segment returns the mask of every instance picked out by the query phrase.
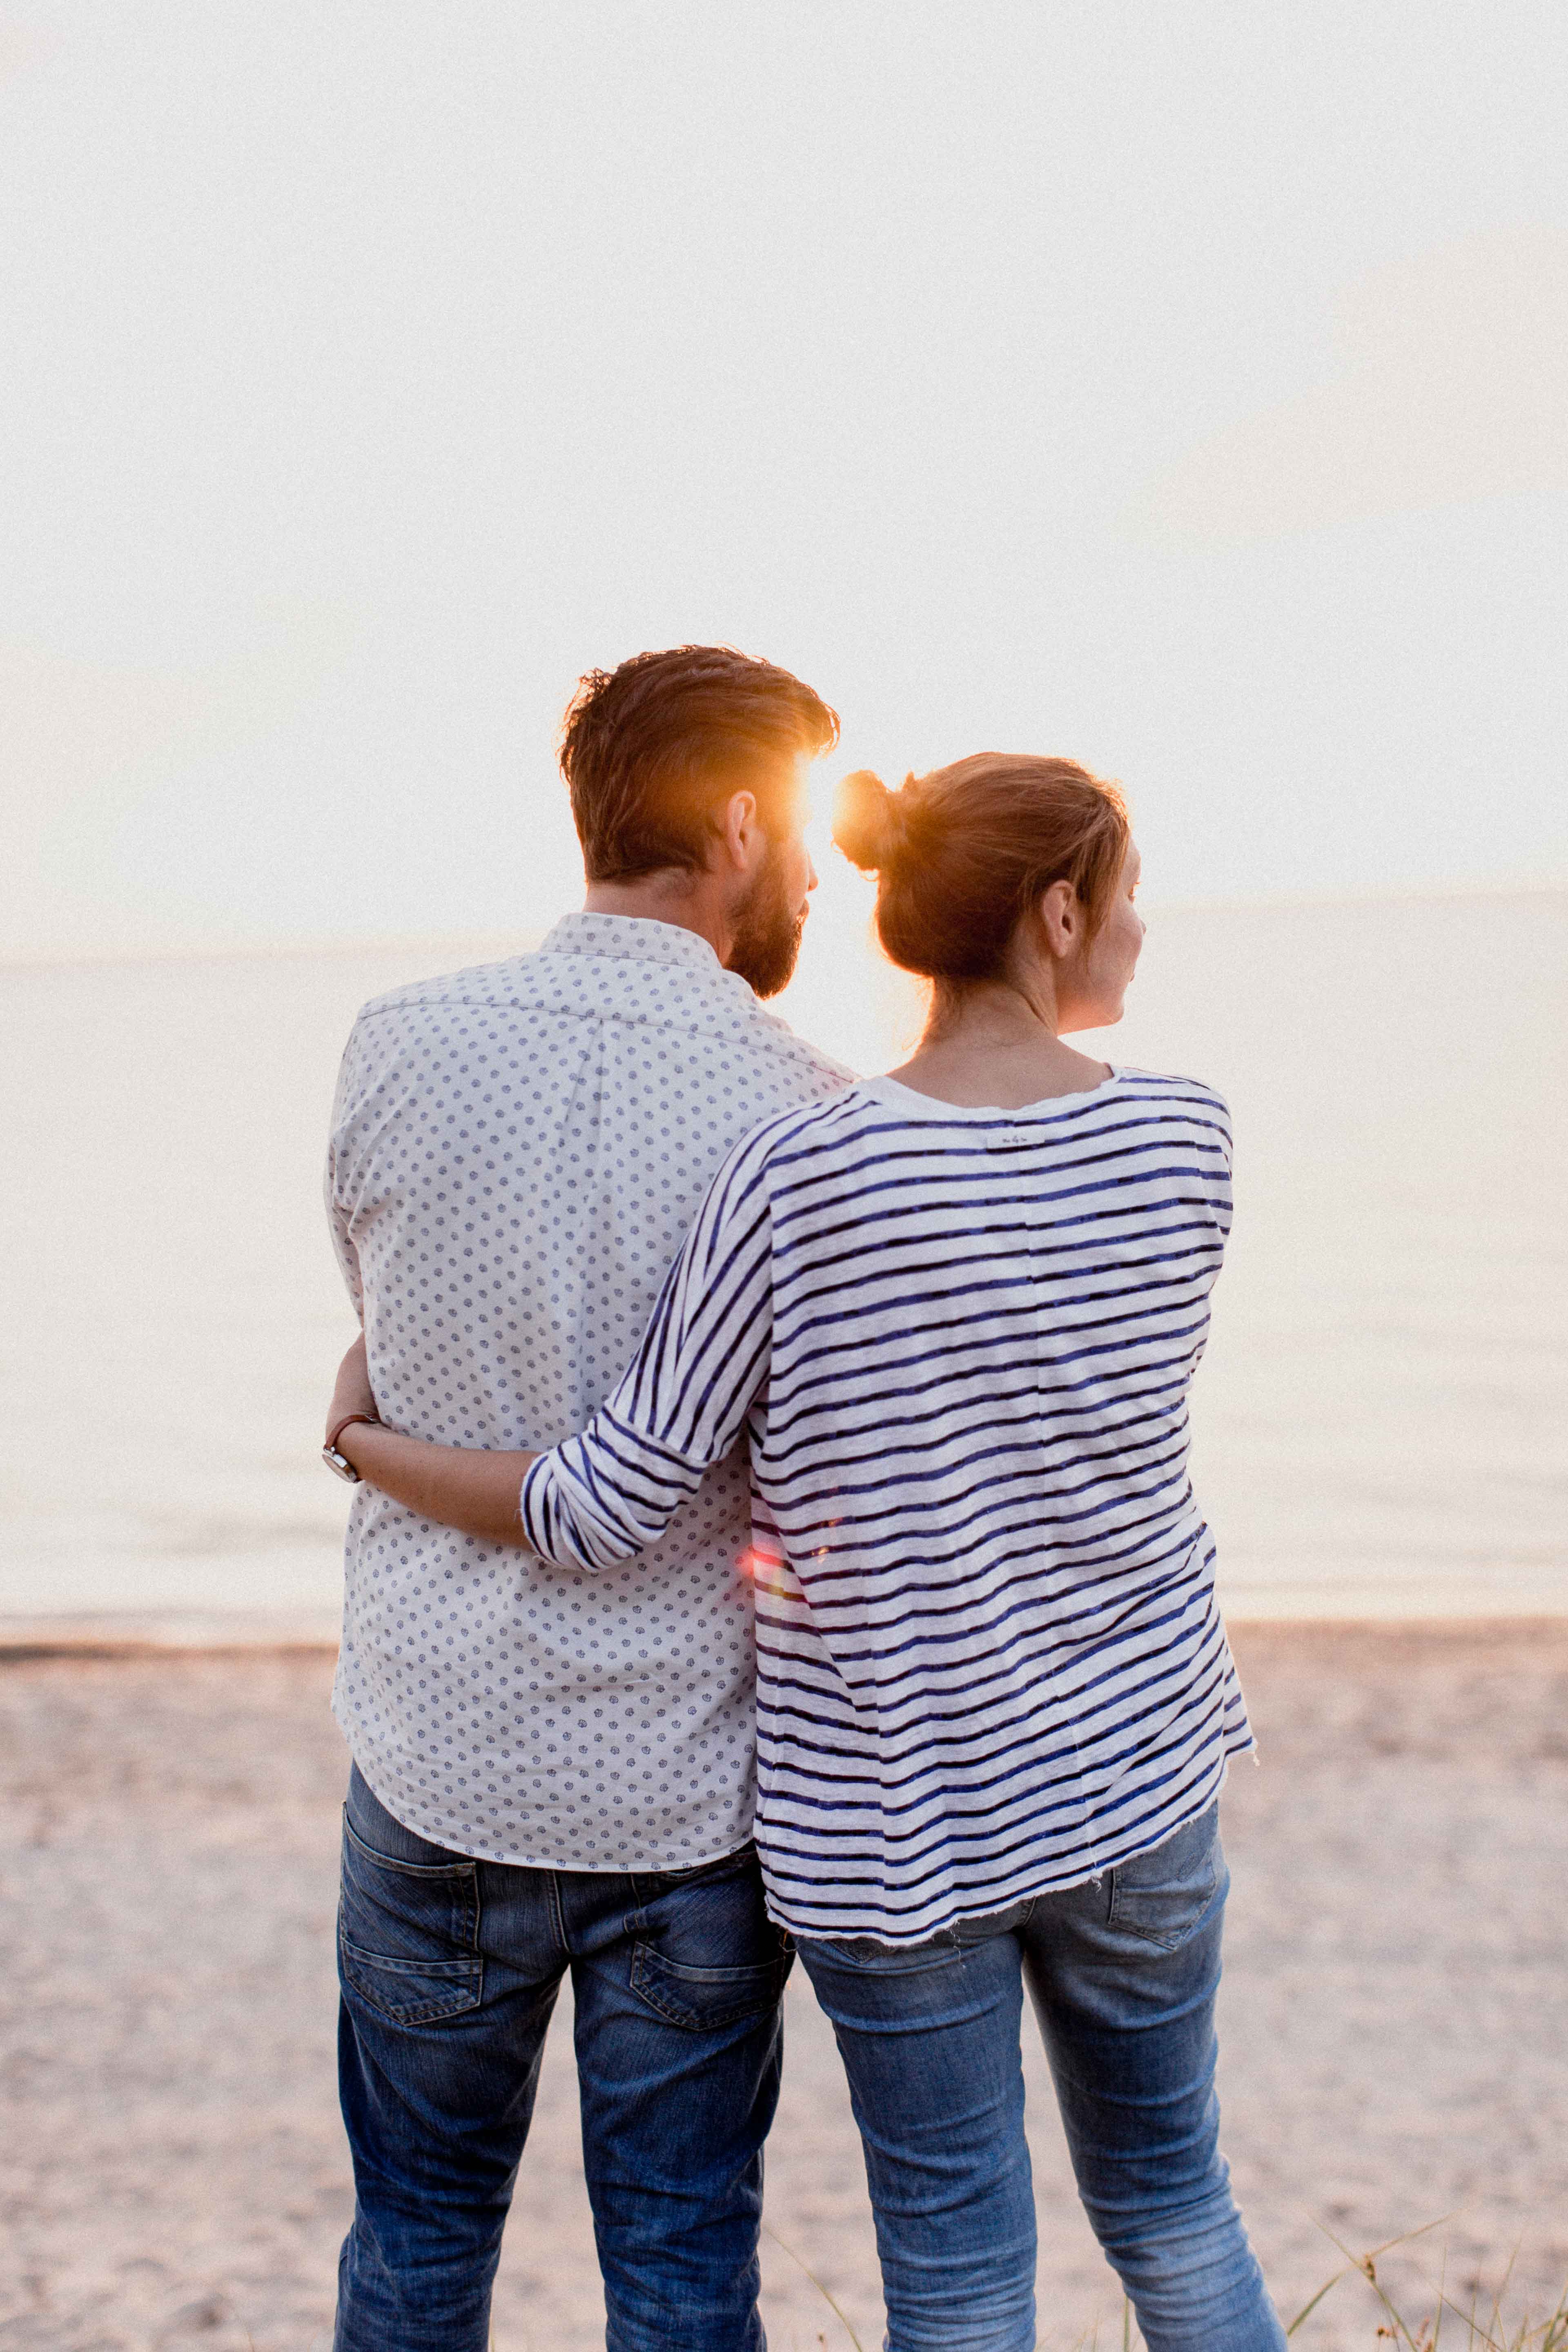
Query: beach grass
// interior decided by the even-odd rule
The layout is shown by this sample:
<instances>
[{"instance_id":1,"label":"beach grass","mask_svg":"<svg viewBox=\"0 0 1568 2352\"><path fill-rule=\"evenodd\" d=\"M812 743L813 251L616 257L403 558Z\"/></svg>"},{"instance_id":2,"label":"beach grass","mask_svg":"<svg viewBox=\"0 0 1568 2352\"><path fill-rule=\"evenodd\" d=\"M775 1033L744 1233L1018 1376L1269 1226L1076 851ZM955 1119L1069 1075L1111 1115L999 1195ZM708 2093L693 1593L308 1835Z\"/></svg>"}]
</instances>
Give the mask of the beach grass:
<instances>
[{"instance_id":1,"label":"beach grass","mask_svg":"<svg viewBox=\"0 0 1568 2352\"><path fill-rule=\"evenodd\" d=\"M1385 2255L1444 2225L1440 2220L1388 2241L1363 2254L1354 2254L1326 2229L1324 2233L1344 2256L1343 2265L1322 2284L1286 2327L1287 2338L1293 2338L1332 2292L1352 2278L1363 2282L1374 2298L1377 2315L1371 2341L1403 2347L1403 2352L1439 2352L1446 2342L1453 2352L1568 2352L1568 2284L1546 2317L1505 2323L1503 2307L1513 2266L1512 2260L1486 2306L1478 2289L1467 2309L1447 2294L1446 2272L1440 2275L1433 2310L1424 2317L1411 2321L1396 2305L1379 2273L1378 2263ZM865 2352L842 2308L809 2264L764 2223L764 2233L795 2262L828 2305L857 2352ZM1131 2305L1124 2299L1113 2344L1129 2352L1143 2339L1135 2333ZM1073 2352L1100 2352L1100 2329L1097 2320L1079 2341Z\"/></svg>"},{"instance_id":2,"label":"beach grass","mask_svg":"<svg viewBox=\"0 0 1568 2352\"><path fill-rule=\"evenodd\" d=\"M1360 2278L1374 2298L1378 2315L1373 2340L1403 2347L1405 2352L1437 2352L1445 2342L1456 2352L1568 2352L1568 2284L1558 2297L1554 2309L1538 2321L1526 2315L1512 2322L1504 2321L1504 2305L1518 2250L1487 2304L1479 2288L1473 2292L1468 2308L1454 2300L1447 2292L1446 2263L1440 2273L1432 2309L1417 2321L1408 2318L1393 2298L1377 2267L1384 2256L1443 2225L1439 2221L1404 2234L1362 2254L1354 2254L1329 2231L1324 2231L1344 2257L1344 2264L1315 2294L1285 2330L1292 2338L1329 2294L1348 2280Z\"/></svg>"}]
</instances>

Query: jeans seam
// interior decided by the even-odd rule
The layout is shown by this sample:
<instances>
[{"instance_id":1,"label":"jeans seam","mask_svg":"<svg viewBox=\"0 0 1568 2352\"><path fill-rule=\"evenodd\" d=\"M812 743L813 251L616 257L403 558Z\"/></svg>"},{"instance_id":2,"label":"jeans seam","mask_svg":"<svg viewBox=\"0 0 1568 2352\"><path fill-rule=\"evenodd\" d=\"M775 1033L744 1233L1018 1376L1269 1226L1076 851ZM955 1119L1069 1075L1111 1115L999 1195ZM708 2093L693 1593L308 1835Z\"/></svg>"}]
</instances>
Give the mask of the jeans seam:
<instances>
[{"instance_id":1,"label":"jeans seam","mask_svg":"<svg viewBox=\"0 0 1568 2352\"><path fill-rule=\"evenodd\" d=\"M576 1957L573 1951L565 1926L563 1906L562 1902L558 1872L552 1870L547 1874L548 1904L552 1928L559 1947L566 1961L573 1962Z\"/></svg>"}]
</instances>

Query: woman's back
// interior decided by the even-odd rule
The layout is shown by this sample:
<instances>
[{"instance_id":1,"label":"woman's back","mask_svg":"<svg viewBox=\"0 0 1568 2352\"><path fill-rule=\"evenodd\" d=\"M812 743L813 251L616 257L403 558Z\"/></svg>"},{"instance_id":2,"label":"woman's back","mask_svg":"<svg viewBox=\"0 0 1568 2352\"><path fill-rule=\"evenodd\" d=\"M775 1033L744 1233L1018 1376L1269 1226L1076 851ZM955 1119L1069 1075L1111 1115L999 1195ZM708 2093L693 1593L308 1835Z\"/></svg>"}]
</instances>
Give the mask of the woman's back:
<instances>
[{"instance_id":1,"label":"woman's back","mask_svg":"<svg viewBox=\"0 0 1568 2352\"><path fill-rule=\"evenodd\" d=\"M766 1389L752 1418L759 1664L760 1843L782 1914L805 1930L900 1939L1099 1872L1152 1844L1212 1797L1227 1754L1250 1742L1213 1599L1213 1549L1187 1481L1187 1396L1229 1222L1229 1131L1224 1102L1197 1082L1119 1071L1096 1090L1009 1112L956 1108L881 1078L763 1130L731 1170L731 1230L767 1202L773 1349ZM742 1362L750 1284L710 1328L710 1363Z\"/></svg>"}]
</instances>

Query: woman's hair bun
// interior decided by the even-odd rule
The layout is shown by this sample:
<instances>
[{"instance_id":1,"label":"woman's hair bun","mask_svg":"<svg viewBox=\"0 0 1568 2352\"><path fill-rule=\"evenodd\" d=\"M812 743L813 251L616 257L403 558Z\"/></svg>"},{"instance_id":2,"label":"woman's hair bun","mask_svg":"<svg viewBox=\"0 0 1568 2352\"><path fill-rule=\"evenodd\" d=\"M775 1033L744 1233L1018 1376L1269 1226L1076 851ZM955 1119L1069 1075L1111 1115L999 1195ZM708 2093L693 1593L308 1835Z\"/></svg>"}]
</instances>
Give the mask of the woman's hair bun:
<instances>
[{"instance_id":1,"label":"woman's hair bun","mask_svg":"<svg viewBox=\"0 0 1568 2352\"><path fill-rule=\"evenodd\" d=\"M846 776L839 786L833 835L834 842L856 866L868 872L880 872L893 860L903 841L907 814L900 796L893 794L873 772L861 770Z\"/></svg>"}]
</instances>

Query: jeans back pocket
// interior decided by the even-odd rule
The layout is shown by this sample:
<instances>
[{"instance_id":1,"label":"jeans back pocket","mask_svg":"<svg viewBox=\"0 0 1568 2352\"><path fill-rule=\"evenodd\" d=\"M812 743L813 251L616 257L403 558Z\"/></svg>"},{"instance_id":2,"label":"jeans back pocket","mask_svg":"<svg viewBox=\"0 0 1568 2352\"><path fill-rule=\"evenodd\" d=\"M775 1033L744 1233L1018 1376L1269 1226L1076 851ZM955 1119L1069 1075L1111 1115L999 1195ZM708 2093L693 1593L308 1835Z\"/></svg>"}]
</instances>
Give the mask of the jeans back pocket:
<instances>
[{"instance_id":1,"label":"jeans back pocket","mask_svg":"<svg viewBox=\"0 0 1568 2352\"><path fill-rule=\"evenodd\" d=\"M667 2021L693 2032L719 2029L770 2011L781 1998L795 1954L788 1936L767 1916L761 1874L753 1849L749 1846L693 1869L671 1874L639 1874L634 1881L640 1906L626 1921L630 1938L629 1989L647 2009Z\"/></svg>"},{"instance_id":2,"label":"jeans back pocket","mask_svg":"<svg viewBox=\"0 0 1568 2352\"><path fill-rule=\"evenodd\" d=\"M345 1818L338 1940L342 1983L380 2014L398 2024L426 2023L448 2018L480 2005L483 1988L483 1961L479 1947L479 1905L477 1863L461 1859L440 1864L414 1864L382 1854L366 1845Z\"/></svg>"},{"instance_id":3,"label":"jeans back pocket","mask_svg":"<svg viewBox=\"0 0 1568 2352\"><path fill-rule=\"evenodd\" d=\"M726 1967L708 1967L671 1960L643 1942L633 1946L629 1975L630 1989L647 2006L668 2022L690 2031L710 2031L768 2012L781 1999L790 1969L792 1954L759 1964Z\"/></svg>"},{"instance_id":4,"label":"jeans back pocket","mask_svg":"<svg viewBox=\"0 0 1568 2352\"><path fill-rule=\"evenodd\" d=\"M1174 1952L1198 1926L1228 1883L1218 1828L1217 1803L1154 1848L1119 1866L1110 1874L1110 1924L1163 1950Z\"/></svg>"}]
</instances>

